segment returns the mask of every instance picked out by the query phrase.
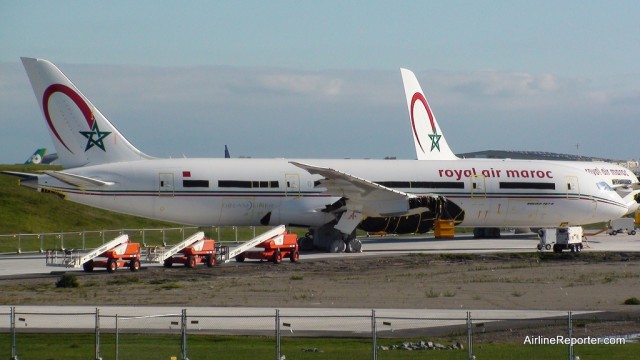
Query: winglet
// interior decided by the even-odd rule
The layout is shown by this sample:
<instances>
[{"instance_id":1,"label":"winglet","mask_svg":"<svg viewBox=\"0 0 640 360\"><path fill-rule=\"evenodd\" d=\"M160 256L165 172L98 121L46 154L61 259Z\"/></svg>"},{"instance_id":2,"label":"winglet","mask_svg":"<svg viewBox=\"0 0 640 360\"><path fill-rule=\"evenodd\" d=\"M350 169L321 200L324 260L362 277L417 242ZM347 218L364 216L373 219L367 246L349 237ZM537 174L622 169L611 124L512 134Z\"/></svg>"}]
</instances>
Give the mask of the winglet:
<instances>
[{"instance_id":1,"label":"winglet","mask_svg":"<svg viewBox=\"0 0 640 360\"><path fill-rule=\"evenodd\" d=\"M430 107L415 75L412 71L401 68L401 73L403 80L412 131L418 160L451 160L458 159L449 147L447 142Z\"/></svg>"}]
</instances>

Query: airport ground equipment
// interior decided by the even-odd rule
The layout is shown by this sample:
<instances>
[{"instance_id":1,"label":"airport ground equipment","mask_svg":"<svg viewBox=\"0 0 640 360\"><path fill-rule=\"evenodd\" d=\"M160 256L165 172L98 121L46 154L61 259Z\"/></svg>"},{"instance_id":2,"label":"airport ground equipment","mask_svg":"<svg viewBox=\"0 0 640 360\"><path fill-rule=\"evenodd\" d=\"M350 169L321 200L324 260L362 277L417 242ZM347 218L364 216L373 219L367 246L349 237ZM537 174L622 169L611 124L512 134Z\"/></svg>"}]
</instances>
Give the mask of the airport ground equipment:
<instances>
[{"instance_id":1,"label":"airport ground equipment","mask_svg":"<svg viewBox=\"0 0 640 360\"><path fill-rule=\"evenodd\" d=\"M164 267L171 267L174 263L183 264L189 268L194 268L199 263L203 263L212 268L216 263L216 256L217 250L215 240L202 238L194 243L182 249L175 254L167 258L163 261Z\"/></svg>"},{"instance_id":2,"label":"airport ground equipment","mask_svg":"<svg viewBox=\"0 0 640 360\"><path fill-rule=\"evenodd\" d=\"M611 220L610 224L610 228L609 235L616 235L625 232L629 235L635 235L636 233L635 222L635 218L618 218L620 219Z\"/></svg>"},{"instance_id":3,"label":"airport ground equipment","mask_svg":"<svg viewBox=\"0 0 640 360\"><path fill-rule=\"evenodd\" d=\"M258 247L269 248L273 256L276 250L282 249L281 256L293 256L297 262L299 255L296 241L295 248L296 254L292 255L290 250L291 244L287 243L285 252L285 245L262 245L265 243L286 235L289 242L292 237L297 241L297 236L286 234L286 229L284 225L280 225L269 230L245 242L230 250L229 246L223 246L217 245L214 239L206 239L204 232L199 232L191 236L177 244L167 249L163 248L149 248L146 257L146 261L163 264L166 267L170 267L175 263L183 264L187 267L191 268L195 266L199 263L203 263L210 267L214 266L217 262L224 263L254 247Z\"/></svg>"},{"instance_id":4,"label":"airport ground equipment","mask_svg":"<svg viewBox=\"0 0 640 360\"><path fill-rule=\"evenodd\" d=\"M167 249L162 247L147 248L146 261L154 263L164 264L166 267L170 267L173 263L182 263L192 268L197 263L204 262L211 266L215 263L215 240L205 239L205 232L198 232Z\"/></svg>"},{"instance_id":5,"label":"airport ground equipment","mask_svg":"<svg viewBox=\"0 0 640 360\"><path fill-rule=\"evenodd\" d=\"M140 267L140 244L130 242L128 235L124 234L86 253L82 253L77 250L48 250L46 254L46 264L49 266L63 266L73 268L83 268L85 272L91 272L97 267L105 267L109 273L115 272L119 267L128 267L132 271L137 271Z\"/></svg>"},{"instance_id":6,"label":"airport ground equipment","mask_svg":"<svg viewBox=\"0 0 640 360\"><path fill-rule=\"evenodd\" d=\"M222 261L226 263L227 262L250 249L258 246L258 245L275 237L283 234L286 232L286 228L284 225L280 225L271 229L236 247L230 250L224 257Z\"/></svg>"},{"instance_id":7,"label":"airport ground equipment","mask_svg":"<svg viewBox=\"0 0 640 360\"><path fill-rule=\"evenodd\" d=\"M260 251L245 251L240 253L235 256L236 262L242 262L246 259L253 259L271 261L278 265L284 258L289 258L291 262L297 262L299 259L299 252L297 238L297 234L290 234L286 232L281 233L264 241L255 246L264 250Z\"/></svg>"},{"instance_id":8,"label":"airport ground equipment","mask_svg":"<svg viewBox=\"0 0 640 360\"><path fill-rule=\"evenodd\" d=\"M541 229L539 234L540 240L539 244L537 246L538 250L549 250L552 248L555 253L560 253L564 250L568 249L572 252L580 252L583 248L583 242L584 236L582 227L578 226L572 227L548 228Z\"/></svg>"},{"instance_id":9,"label":"airport ground equipment","mask_svg":"<svg viewBox=\"0 0 640 360\"><path fill-rule=\"evenodd\" d=\"M455 222L452 220L444 220L440 219L435 221L434 234L435 238L442 239L446 238L450 239L454 238L455 234Z\"/></svg>"}]
</instances>

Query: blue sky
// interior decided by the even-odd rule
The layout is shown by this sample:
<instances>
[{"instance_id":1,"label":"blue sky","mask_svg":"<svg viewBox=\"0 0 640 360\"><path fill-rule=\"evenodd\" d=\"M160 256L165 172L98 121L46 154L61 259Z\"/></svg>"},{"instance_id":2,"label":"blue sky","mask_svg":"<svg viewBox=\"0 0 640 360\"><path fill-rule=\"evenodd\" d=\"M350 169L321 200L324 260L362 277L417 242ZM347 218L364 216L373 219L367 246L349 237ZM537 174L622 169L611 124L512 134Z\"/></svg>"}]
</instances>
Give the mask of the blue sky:
<instances>
[{"instance_id":1,"label":"blue sky","mask_svg":"<svg viewBox=\"0 0 640 360\"><path fill-rule=\"evenodd\" d=\"M53 149L19 56L41 57L56 63L90 100L142 151L157 156L220 157L226 143L233 154L260 157L415 157L399 68L406 67L415 71L453 151L464 152L491 149L551 151L623 159L638 158L640 99L640 4L636 1L490 1L423 1L0 1L0 163L22 162L38 147Z\"/></svg>"}]
</instances>

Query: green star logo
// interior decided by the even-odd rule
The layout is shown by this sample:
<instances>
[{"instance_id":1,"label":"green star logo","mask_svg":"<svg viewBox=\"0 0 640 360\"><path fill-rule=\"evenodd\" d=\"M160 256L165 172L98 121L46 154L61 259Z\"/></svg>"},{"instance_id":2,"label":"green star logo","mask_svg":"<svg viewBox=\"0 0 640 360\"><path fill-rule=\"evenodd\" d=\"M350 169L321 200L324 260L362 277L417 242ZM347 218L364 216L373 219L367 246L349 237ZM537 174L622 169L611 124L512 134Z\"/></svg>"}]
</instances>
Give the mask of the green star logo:
<instances>
[{"instance_id":1,"label":"green star logo","mask_svg":"<svg viewBox=\"0 0 640 360\"><path fill-rule=\"evenodd\" d=\"M88 139L85 149L85 152L95 146L99 147L102 150L106 152L103 141L111 132L101 132L98 127L97 121L95 121L90 131L79 131L83 136Z\"/></svg>"},{"instance_id":2,"label":"green star logo","mask_svg":"<svg viewBox=\"0 0 640 360\"><path fill-rule=\"evenodd\" d=\"M434 130L434 133L428 135L432 142L430 151L433 151L435 147L438 151L440 151L440 149L439 142L442 136L443 135L438 134Z\"/></svg>"}]
</instances>

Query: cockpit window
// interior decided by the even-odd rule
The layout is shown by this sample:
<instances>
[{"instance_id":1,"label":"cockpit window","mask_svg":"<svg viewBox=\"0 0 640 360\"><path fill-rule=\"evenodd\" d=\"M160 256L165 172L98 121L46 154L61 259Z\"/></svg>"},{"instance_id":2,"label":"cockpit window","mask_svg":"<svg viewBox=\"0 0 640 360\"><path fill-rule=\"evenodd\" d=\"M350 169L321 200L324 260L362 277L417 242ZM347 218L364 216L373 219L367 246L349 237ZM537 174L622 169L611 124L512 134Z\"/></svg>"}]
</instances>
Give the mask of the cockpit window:
<instances>
[{"instance_id":1,"label":"cockpit window","mask_svg":"<svg viewBox=\"0 0 640 360\"><path fill-rule=\"evenodd\" d=\"M598 182L597 185L598 189L602 190L603 191L613 191L613 189L605 182Z\"/></svg>"}]
</instances>

